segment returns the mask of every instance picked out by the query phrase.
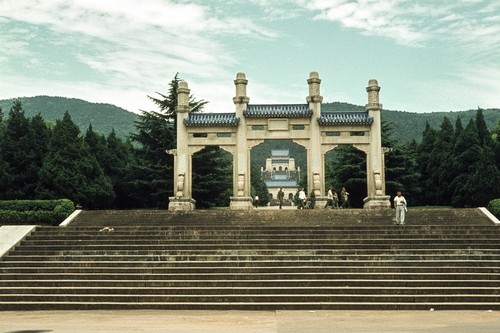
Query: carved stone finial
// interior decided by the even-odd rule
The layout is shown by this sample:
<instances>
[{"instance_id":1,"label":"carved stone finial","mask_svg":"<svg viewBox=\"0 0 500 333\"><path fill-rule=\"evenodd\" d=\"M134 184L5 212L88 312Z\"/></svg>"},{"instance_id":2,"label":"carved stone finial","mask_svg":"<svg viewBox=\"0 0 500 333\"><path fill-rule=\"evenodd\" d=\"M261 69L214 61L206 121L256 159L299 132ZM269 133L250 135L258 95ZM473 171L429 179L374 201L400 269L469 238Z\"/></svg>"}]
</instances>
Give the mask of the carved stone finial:
<instances>
[{"instance_id":1,"label":"carved stone finial","mask_svg":"<svg viewBox=\"0 0 500 333\"><path fill-rule=\"evenodd\" d=\"M189 104L189 99L190 89L188 88L188 84L186 81L182 80L178 82L177 92L178 94L177 112L188 112L190 111Z\"/></svg>"},{"instance_id":2,"label":"carved stone finial","mask_svg":"<svg viewBox=\"0 0 500 333\"><path fill-rule=\"evenodd\" d=\"M382 105L379 102L379 96L380 88L376 79L370 79L368 83L368 88L367 86L366 90L368 94L368 104L366 105L366 109L369 110L378 110L382 109Z\"/></svg>"},{"instance_id":3,"label":"carved stone finial","mask_svg":"<svg viewBox=\"0 0 500 333\"><path fill-rule=\"evenodd\" d=\"M236 95L233 99L234 104L240 104L249 103L249 98L245 95L247 94L246 87L248 83L245 73L240 72L236 74L236 78L234 81L235 86L236 90Z\"/></svg>"},{"instance_id":4,"label":"carved stone finial","mask_svg":"<svg viewBox=\"0 0 500 333\"><path fill-rule=\"evenodd\" d=\"M319 77L319 73L314 71L310 73L309 78L307 82L309 86L309 94L306 99L308 103L312 103L310 102L317 103L321 103L323 99L323 98L320 94L320 88L321 80Z\"/></svg>"}]
</instances>

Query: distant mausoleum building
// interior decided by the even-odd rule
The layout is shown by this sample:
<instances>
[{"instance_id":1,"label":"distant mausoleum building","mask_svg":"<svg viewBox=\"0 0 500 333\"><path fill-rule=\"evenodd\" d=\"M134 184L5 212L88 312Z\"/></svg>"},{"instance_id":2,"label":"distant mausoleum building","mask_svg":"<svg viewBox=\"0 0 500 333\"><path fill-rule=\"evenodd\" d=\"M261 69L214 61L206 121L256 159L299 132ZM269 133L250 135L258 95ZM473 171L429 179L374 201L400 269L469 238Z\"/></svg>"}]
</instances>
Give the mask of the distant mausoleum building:
<instances>
[{"instance_id":1,"label":"distant mausoleum building","mask_svg":"<svg viewBox=\"0 0 500 333\"><path fill-rule=\"evenodd\" d=\"M297 191L300 180L300 167L295 167L295 159L290 156L289 149L272 149L270 158L266 158L266 164L265 168L261 168L262 177L265 182L271 197L270 199L277 199L277 195L281 187L285 195L285 199L291 200Z\"/></svg>"}]
</instances>

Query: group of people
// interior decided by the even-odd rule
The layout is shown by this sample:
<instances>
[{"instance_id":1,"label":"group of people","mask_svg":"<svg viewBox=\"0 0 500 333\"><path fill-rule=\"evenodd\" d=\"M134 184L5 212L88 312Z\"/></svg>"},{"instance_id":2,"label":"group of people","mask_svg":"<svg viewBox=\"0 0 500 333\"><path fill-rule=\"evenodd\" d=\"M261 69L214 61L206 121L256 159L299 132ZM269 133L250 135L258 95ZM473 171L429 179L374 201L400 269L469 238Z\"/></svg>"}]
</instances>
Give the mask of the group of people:
<instances>
[{"instance_id":1,"label":"group of people","mask_svg":"<svg viewBox=\"0 0 500 333\"><path fill-rule=\"evenodd\" d=\"M339 195L330 185L327 194L327 202L325 208L349 208L349 194L344 186L343 186ZM393 206L396 210L396 224L401 225L405 225L405 214L407 210L407 201L399 190L393 201ZM307 196L303 187L298 191L298 202L297 209L315 209L316 197L314 189L307 198ZM282 209L285 195L281 187L277 195L279 205L279 209ZM257 195L254 200L254 204L257 208L259 200Z\"/></svg>"},{"instance_id":2,"label":"group of people","mask_svg":"<svg viewBox=\"0 0 500 333\"><path fill-rule=\"evenodd\" d=\"M327 197L328 199L325 208L348 208L349 206L349 194L344 186L342 189L339 196L332 186L330 186L327 193Z\"/></svg>"}]
</instances>

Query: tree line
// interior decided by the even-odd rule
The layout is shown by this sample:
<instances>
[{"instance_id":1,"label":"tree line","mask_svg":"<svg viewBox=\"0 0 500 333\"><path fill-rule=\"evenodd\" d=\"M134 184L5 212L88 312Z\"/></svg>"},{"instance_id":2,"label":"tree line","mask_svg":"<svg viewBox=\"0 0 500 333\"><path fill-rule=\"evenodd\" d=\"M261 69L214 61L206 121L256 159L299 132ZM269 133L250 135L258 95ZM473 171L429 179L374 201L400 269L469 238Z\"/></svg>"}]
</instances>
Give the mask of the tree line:
<instances>
[{"instance_id":1,"label":"tree line","mask_svg":"<svg viewBox=\"0 0 500 333\"><path fill-rule=\"evenodd\" d=\"M500 198L500 121L491 133L486 126L482 110L478 108L475 119L470 119L465 128L459 116L454 126L445 115L439 129L433 129L427 122L421 143L414 141L399 145L393 136L393 125L388 122L382 122L382 145L389 151L385 154L386 178L386 193L394 196L397 191L402 191L413 205L434 205L460 207L471 207L486 206L491 199ZM362 207L362 201L366 194L366 155L351 146L338 147L327 159L326 172L327 182L337 188L344 186L348 188L351 195L351 204L355 207Z\"/></svg>"},{"instance_id":2,"label":"tree line","mask_svg":"<svg viewBox=\"0 0 500 333\"><path fill-rule=\"evenodd\" d=\"M168 197L173 195L173 157L165 152L176 147L176 117L178 74L169 84L168 93L149 97L158 107L158 111L143 111L135 123L135 131L126 139L120 139L114 130L106 136L94 131L92 124L82 134L67 111L59 121L47 122L39 115L26 117L21 101L15 100L6 116L0 111L0 199L46 199L67 198L87 209L167 208ZM387 194L402 190L414 205L452 205L457 207L486 205L489 200L500 196L500 124L490 133L487 128L482 113L479 109L475 118L464 127L459 117L454 127L448 118L444 118L440 129L436 130L427 125L420 143L413 141L400 146L393 137L392 123L383 122L383 146L389 149L386 155L386 176ZM193 156L193 195L199 208L208 208L216 206L228 206L233 187L232 156L217 147L208 147ZM366 194L366 157L351 146L341 146L326 157L326 182L338 188L346 185L351 195L352 206L360 207ZM264 182L260 177L260 165L252 163L252 196L258 195L262 204L267 204L268 192ZM190 96L191 112L201 112L207 102Z\"/></svg>"}]
</instances>

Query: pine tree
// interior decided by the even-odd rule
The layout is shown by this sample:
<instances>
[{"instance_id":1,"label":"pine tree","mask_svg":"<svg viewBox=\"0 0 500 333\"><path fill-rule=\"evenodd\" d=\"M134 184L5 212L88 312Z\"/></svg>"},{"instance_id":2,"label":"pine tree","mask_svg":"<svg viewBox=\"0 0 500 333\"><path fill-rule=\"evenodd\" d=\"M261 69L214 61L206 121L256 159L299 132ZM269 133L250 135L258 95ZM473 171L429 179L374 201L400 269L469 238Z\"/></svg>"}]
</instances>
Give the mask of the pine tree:
<instances>
[{"instance_id":1,"label":"pine tree","mask_svg":"<svg viewBox=\"0 0 500 333\"><path fill-rule=\"evenodd\" d=\"M148 198L147 202L142 202L145 206L166 207L168 201L168 197L172 196L173 182L173 157L166 154L166 150L176 148L176 126L177 89L180 79L177 73L170 83L168 95L157 93L161 98L147 96L160 108L159 112L153 111L143 112L139 120L136 124L137 132L131 136L132 141L137 142L140 146L137 150L137 155L138 165L133 167L132 173L137 176L134 182L134 195L139 196L138 200ZM202 100L198 101L192 96L190 96L190 106L191 112L197 112L201 111L207 102ZM196 178L196 168L193 171L193 178ZM222 166L214 166L215 168L224 169Z\"/></svg>"},{"instance_id":2,"label":"pine tree","mask_svg":"<svg viewBox=\"0 0 500 333\"><path fill-rule=\"evenodd\" d=\"M363 207L363 200L367 195L367 184L366 161L366 154L349 145L344 145L335 149L335 154L337 155L333 164L334 188L338 193L342 187L346 187L346 188L350 195L350 205L353 207Z\"/></svg>"},{"instance_id":3,"label":"pine tree","mask_svg":"<svg viewBox=\"0 0 500 333\"><path fill-rule=\"evenodd\" d=\"M9 185L12 181L10 175L8 165L4 158L4 152L2 148L4 146L5 132L5 123L1 106L0 109L0 199L6 199L5 195Z\"/></svg>"},{"instance_id":4,"label":"pine tree","mask_svg":"<svg viewBox=\"0 0 500 333\"><path fill-rule=\"evenodd\" d=\"M11 108L6 124L1 148L4 162L7 164L6 173L6 182L3 197L7 199L30 199L32 195L32 185L34 181L36 185L36 170L31 169L34 158L32 142L32 138L30 130L30 121L26 117L20 100L15 100Z\"/></svg>"},{"instance_id":5,"label":"pine tree","mask_svg":"<svg viewBox=\"0 0 500 333\"><path fill-rule=\"evenodd\" d=\"M37 189L39 197L47 199L62 198L67 198L77 203L81 204L86 208L108 208L114 197L112 186L110 180L104 174L96 158L92 155L88 146L80 136L79 128L73 123L68 112L66 112L61 120L56 121L49 145L49 150L39 174L40 180Z\"/></svg>"},{"instance_id":6,"label":"pine tree","mask_svg":"<svg viewBox=\"0 0 500 333\"><path fill-rule=\"evenodd\" d=\"M134 158L134 149L130 142L124 142L116 136L116 133L113 129L106 139L106 145L108 153L108 159L103 167L105 173L111 180L116 197L112 207L117 208L126 208L137 207L130 195L132 188L130 186L131 181L129 171L132 165L137 165L137 164Z\"/></svg>"},{"instance_id":7,"label":"pine tree","mask_svg":"<svg viewBox=\"0 0 500 333\"><path fill-rule=\"evenodd\" d=\"M215 146L208 146L193 156L192 164L194 172L192 181L193 187L193 196L196 200L196 206L199 208L205 208L229 206L229 199L232 194L233 187L232 174L232 155Z\"/></svg>"}]
</instances>

